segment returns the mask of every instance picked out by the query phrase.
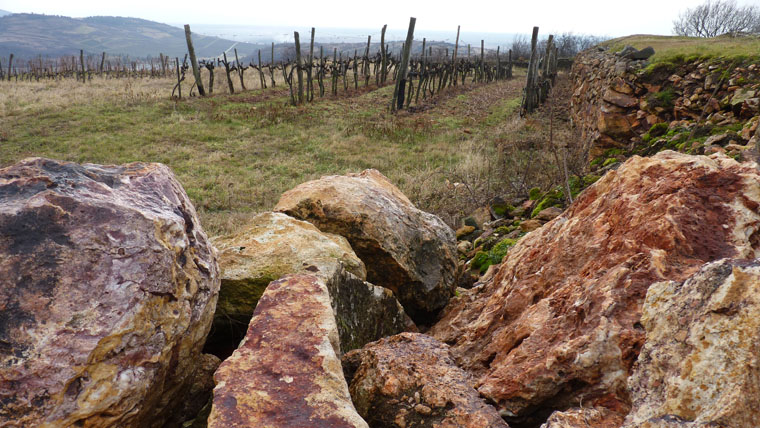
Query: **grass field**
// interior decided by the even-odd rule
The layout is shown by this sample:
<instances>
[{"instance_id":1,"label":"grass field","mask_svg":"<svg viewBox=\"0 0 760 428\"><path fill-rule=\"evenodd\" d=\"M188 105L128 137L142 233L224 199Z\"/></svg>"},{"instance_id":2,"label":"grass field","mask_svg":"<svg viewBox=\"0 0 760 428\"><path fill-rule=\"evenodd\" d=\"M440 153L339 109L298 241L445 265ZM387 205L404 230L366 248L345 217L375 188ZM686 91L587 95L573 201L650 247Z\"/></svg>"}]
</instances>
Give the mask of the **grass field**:
<instances>
[{"instance_id":1,"label":"grass field","mask_svg":"<svg viewBox=\"0 0 760 428\"><path fill-rule=\"evenodd\" d=\"M373 88L296 107L288 105L288 91L279 84L277 88L178 100L169 99L171 79L95 80L85 85L70 80L50 82L0 82L0 166L6 166L28 156L43 156L70 161L115 164L137 161L161 162L171 166L198 209L205 227L211 234L228 233L255 213L273 208L281 193L302 182L328 174L340 174L376 167L396 184L421 208L438 214L451 224L493 195L507 196L527 191L526 186L544 182L549 185L551 172L534 166L545 155L535 150L543 138L535 118L526 120L517 117L523 82L521 77L509 81L453 88L410 112L387 113L392 87Z\"/></svg>"},{"instance_id":2,"label":"grass field","mask_svg":"<svg viewBox=\"0 0 760 428\"><path fill-rule=\"evenodd\" d=\"M741 58L760 58L760 36L735 37L722 36L713 38L706 38L671 36L634 35L610 40L601 44L609 47L613 52L622 50L627 44L637 49L642 49L651 45L655 50L655 54L651 59L652 63L665 62L672 62L679 59L699 58L722 58L726 59Z\"/></svg>"}]
</instances>

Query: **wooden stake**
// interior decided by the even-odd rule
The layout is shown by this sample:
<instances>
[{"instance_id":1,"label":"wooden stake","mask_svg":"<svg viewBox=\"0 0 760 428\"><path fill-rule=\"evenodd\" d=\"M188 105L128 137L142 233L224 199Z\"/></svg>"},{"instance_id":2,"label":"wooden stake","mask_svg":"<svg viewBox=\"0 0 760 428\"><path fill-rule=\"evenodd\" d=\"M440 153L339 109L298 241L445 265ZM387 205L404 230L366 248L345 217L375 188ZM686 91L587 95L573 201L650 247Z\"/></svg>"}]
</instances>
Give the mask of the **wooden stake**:
<instances>
[{"instance_id":1,"label":"wooden stake","mask_svg":"<svg viewBox=\"0 0 760 428\"><path fill-rule=\"evenodd\" d=\"M236 47L234 50L236 62L236 66L238 73L241 86L241 90L245 92L246 88L244 84L243 75L243 68L240 63Z\"/></svg>"},{"instance_id":2,"label":"wooden stake","mask_svg":"<svg viewBox=\"0 0 760 428\"><path fill-rule=\"evenodd\" d=\"M297 78L298 88L298 104L302 104L304 100L303 75L303 67L301 55L299 34L298 32L294 32L296 55Z\"/></svg>"},{"instance_id":3,"label":"wooden stake","mask_svg":"<svg viewBox=\"0 0 760 428\"><path fill-rule=\"evenodd\" d=\"M402 109L404 105L404 98L408 68L409 58L413 41L414 29L416 22L416 18L411 17L408 31L398 71L398 76L391 105L391 111L395 111L398 109Z\"/></svg>"},{"instance_id":4,"label":"wooden stake","mask_svg":"<svg viewBox=\"0 0 760 428\"><path fill-rule=\"evenodd\" d=\"M184 25L186 40L187 44L194 76L195 78L198 89L198 91L201 96L205 96L205 92L201 78L200 70L195 53L192 41L190 26L186 24Z\"/></svg>"}]
</instances>

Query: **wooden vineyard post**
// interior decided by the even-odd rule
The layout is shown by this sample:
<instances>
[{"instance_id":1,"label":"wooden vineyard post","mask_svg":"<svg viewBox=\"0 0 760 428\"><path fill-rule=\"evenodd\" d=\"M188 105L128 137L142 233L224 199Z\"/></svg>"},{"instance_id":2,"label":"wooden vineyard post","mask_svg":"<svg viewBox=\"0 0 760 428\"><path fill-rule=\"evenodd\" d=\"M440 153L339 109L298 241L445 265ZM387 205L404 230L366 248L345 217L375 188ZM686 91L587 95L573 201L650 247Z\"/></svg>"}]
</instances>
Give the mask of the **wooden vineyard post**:
<instances>
[{"instance_id":1,"label":"wooden vineyard post","mask_svg":"<svg viewBox=\"0 0 760 428\"><path fill-rule=\"evenodd\" d=\"M324 55L323 46L320 46L320 52L319 65L318 69L317 74L319 88L319 97L323 97L325 93L324 80L324 72L325 68Z\"/></svg>"},{"instance_id":2,"label":"wooden vineyard post","mask_svg":"<svg viewBox=\"0 0 760 428\"><path fill-rule=\"evenodd\" d=\"M387 49L385 45L385 36L387 24L382 27L381 34L381 41L380 45L381 49L381 67L380 84L384 84L386 80L387 72Z\"/></svg>"},{"instance_id":3,"label":"wooden vineyard post","mask_svg":"<svg viewBox=\"0 0 760 428\"><path fill-rule=\"evenodd\" d=\"M458 25L456 39L452 59L452 82L454 86L457 86L457 65L456 63L458 50L458 46L460 35L460 28L462 27Z\"/></svg>"},{"instance_id":4,"label":"wooden vineyard post","mask_svg":"<svg viewBox=\"0 0 760 428\"><path fill-rule=\"evenodd\" d=\"M356 48L354 52L353 65L354 85L355 89L358 89L358 70L357 55L357 51Z\"/></svg>"},{"instance_id":5,"label":"wooden vineyard post","mask_svg":"<svg viewBox=\"0 0 760 428\"><path fill-rule=\"evenodd\" d=\"M369 56L371 39L371 35L369 35L364 57L363 62L363 75L365 79L365 86L369 85L370 72L369 67Z\"/></svg>"},{"instance_id":6,"label":"wooden vineyard post","mask_svg":"<svg viewBox=\"0 0 760 428\"><path fill-rule=\"evenodd\" d=\"M80 61L82 78L82 82L85 83L86 83L85 63L84 62L83 50L81 48L80 50Z\"/></svg>"},{"instance_id":7,"label":"wooden vineyard post","mask_svg":"<svg viewBox=\"0 0 760 428\"><path fill-rule=\"evenodd\" d=\"M312 101L314 97L313 78L312 79L313 65L313 53L314 49L315 29L313 26L311 29L311 35L309 55L308 59L307 72L307 100Z\"/></svg>"},{"instance_id":8,"label":"wooden vineyard post","mask_svg":"<svg viewBox=\"0 0 760 428\"><path fill-rule=\"evenodd\" d=\"M177 77L178 98L180 99L182 98L181 93L181 82L180 69L178 57L175 57L175 66Z\"/></svg>"},{"instance_id":9,"label":"wooden vineyard post","mask_svg":"<svg viewBox=\"0 0 760 428\"><path fill-rule=\"evenodd\" d=\"M512 51L511 48L508 52L508 57L507 74L507 78L511 78L513 77L512 74Z\"/></svg>"},{"instance_id":10,"label":"wooden vineyard post","mask_svg":"<svg viewBox=\"0 0 760 428\"><path fill-rule=\"evenodd\" d=\"M209 84L208 91L209 95L213 94L214 82L214 70L215 66L214 61L210 61L205 64L205 68L209 71Z\"/></svg>"},{"instance_id":11,"label":"wooden vineyard post","mask_svg":"<svg viewBox=\"0 0 760 428\"><path fill-rule=\"evenodd\" d=\"M270 70L270 75L271 83L273 88L276 86L274 76L274 66L275 62L274 55L274 42L272 42L271 47L271 53L270 66L269 64Z\"/></svg>"},{"instance_id":12,"label":"wooden vineyard post","mask_svg":"<svg viewBox=\"0 0 760 428\"><path fill-rule=\"evenodd\" d=\"M391 107L392 112L404 107L404 97L406 86L407 71L413 38L414 33L414 29L417 19L411 16L408 31L398 70L398 78L397 76Z\"/></svg>"},{"instance_id":13,"label":"wooden vineyard post","mask_svg":"<svg viewBox=\"0 0 760 428\"><path fill-rule=\"evenodd\" d=\"M497 60L497 66L495 80L499 80L501 77L501 69L500 50L500 46L497 46L497 50L496 54Z\"/></svg>"},{"instance_id":14,"label":"wooden vineyard post","mask_svg":"<svg viewBox=\"0 0 760 428\"><path fill-rule=\"evenodd\" d=\"M522 114L531 113L536 106L535 99L535 70L537 63L537 49L538 27L533 28L531 43L531 55L528 68L528 72L526 80L526 85L524 92L522 106Z\"/></svg>"},{"instance_id":15,"label":"wooden vineyard post","mask_svg":"<svg viewBox=\"0 0 760 428\"><path fill-rule=\"evenodd\" d=\"M106 52L102 52L101 62L100 65L99 69L99 73L102 77L103 72L104 64L106 56ZM164 59L162 55L162 66L164 78L166 76Z\"/></svg>"},{"instance_id":16,"label":"wooden vineyard post","mask_svg":"<svg viewBox=\"0 0 760 428\"><path fill-rule=\"evenodd\" d=\"M191 36L190 26L187 24L184 25L186 40L187 44L194 76L195 78L198 89L198 91L201 96L205 96L205 91L201 79L201 75L194 49ZM229 80L229 74L228 77Z\"/></svg>"},{"instance_id":17,"label":"wooden vineyard post","mask_svg":"<svg viewBox=\"0 0 760 428\"><path fill-rule=\"evenodd\" d=\"M239 61L238 53L236 47L234 50L236 62L237 71L238 73L241 86L241 90L244 91L246 90L244 83L243 75L244 71Z\"/></svg>"},{"instance_id":18,"label":"wooden vineyard post","mask_svg":"<svg viewBox=\"0 0 760 428\"><path fill-rule=\"evenodd\" d=\"M294 37L295 41L297 76L298 90L297 97L298 104L302 104L304 100L303 76L302 59L301 55L299 33L294 31Z\"/></svg>"},{"instance_id":19,"label":"wooden vineyard post","mask_svg":"<svg viewBox=\"0 0 760 428\"><path fill-rule=\"evenodd\" d=\"M259 48L258 53L258 67L260 83L260 89L265 89L266 87L266 82L265 77L263 72L261 56L261 51Z\"/></svg>"},{"instance_id":20,"label":"wooden vineyard post","mask_svg":"<svg viewBox=\"0 0 760 428\"><path fill-rule=\"evenodd\" d=\"M9 62L8 66L7 79L10 83L11 80L12 64L14 56L12 53L11 53L9 57Z\"/></svg>"},{"instance_id":21,"label":"wooden vineyard post","mask_svg":"<svg viewBox=\"0 0 760 428\"><path fill-rule=\"evenodd\" d=\"M484 77L485 72L484 53L484 40L481 40L481 45L480 66L480 70L479 81L482 82L485 80L485 75Z\"/></svg>"},{"instance_id":22,"label":"wooden vineyard post","mask_svg":"<svg viewBox=\"0 0 760 428\"><path fill-rule=\"evenodd\" d=\"M232 80L230 76L230 70L229 63L227 59L226 52L223 52L223 62L227 79L228 86L229 88L230 94L234 94L234 88ZM199 91L200 93L200 88Z\"/></svg>"}]
</instances>

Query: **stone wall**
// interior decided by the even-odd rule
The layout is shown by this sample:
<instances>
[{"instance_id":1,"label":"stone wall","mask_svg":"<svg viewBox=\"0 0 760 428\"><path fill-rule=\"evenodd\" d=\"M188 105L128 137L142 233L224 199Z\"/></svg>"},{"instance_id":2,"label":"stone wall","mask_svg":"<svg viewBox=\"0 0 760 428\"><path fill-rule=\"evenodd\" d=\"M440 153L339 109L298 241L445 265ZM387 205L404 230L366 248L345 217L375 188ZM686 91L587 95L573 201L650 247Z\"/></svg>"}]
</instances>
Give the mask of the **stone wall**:
<instances>
[{"instance_id":1,"label":"stone wall","mask_svg":"<svg viewBox=\"0 0 760 428\"><path fill-rule=\"evenodd\" d=\"M666 148L696 154L712 153L722 151L736 158L747 155L745 151L755 145L754 135L757 127L760 98L760 64L759 60L685 59L655 63L626 59L610 52L594 48L578 55L571 72L574 88L571 103L571 116L580 133L582 142L589 150L589 159L594 167L602 167L633 154L650 155Z\"/></svg>"}]
</instances>

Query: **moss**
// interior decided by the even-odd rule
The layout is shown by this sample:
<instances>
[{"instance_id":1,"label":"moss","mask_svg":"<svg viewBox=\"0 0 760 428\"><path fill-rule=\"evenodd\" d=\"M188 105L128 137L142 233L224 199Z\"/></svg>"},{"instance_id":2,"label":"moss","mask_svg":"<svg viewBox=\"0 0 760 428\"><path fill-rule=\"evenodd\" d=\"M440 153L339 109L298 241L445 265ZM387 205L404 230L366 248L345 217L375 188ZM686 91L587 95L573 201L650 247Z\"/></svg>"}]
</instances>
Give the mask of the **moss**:
<instances>
[{"instance_id":1,"label":"moss","mask_svg":"<svg viewBox=\"0 0 760 428\"><path fill-rule=\"evenodd\" d=\"M532 200L537 200L541 197L542 193L540 189L536 187L529 189L529 199Z\"/></svg>"},{"instance_id":2,"label":"moss","mask_svg":"<svg viewBox=\"0 0 760 428\"><path fill-rule=\"evenodd\" d=\"M647 101L650 107L661 107L667 109L673 108L676 95L675 91L671 88L668 88L661 91L651 94L647 97Z\"/></svg>"},{"instance_id":3,"label":"moss","mask_svg":"<svg viewBox=\"0 0 760 428\"><path fill-rule=\"evenodd\" d=\"M604 157L597 157L590 163L590 167L593 168L595 168L602 164L604 161Z\"/></svg>"},{"instance_id":4,"label":"moss","mask_svg":"<svg viewBox=\"0 0 760 428\"><path fill-rule=\"evenodd\" d=\"M492 205L493 212L497 215L503 217L509 213L510 211L515 210L513 206L509 204L496 204Z\"/></svg>"},{"instance_id":5,"label":"moss","mask_svg":"<svg viewBox=\"0 0 760 428\"><path fill-rule=\"evenodd\" d=\"M604 154L605 157L612 157L624 154L623 150L619 148L610 148L605 151Z\"/></svg>"},{"instance_id":6,"label":"moss","mask_svg":"<svg viewBox=\"0 0 760 428\"><path fill-rule=\"evenodd\" d=\"M558 187L544 195L541 200L533 210L531 214L531 218L534 217L541 211L552 206L562 206L562 200L564 199L564 195L562 189L558 185Z\"/></svg>"},{"instance_id":7,"label":"moss","mask_svg":"<svg viewBox=\"0 0 760 428\"><path fill-rule=\"evenodd\" d=\"M618 162L618 159L616 158L609 158L605 160L603 164L603 167L606 167L613 164Z\"/></svg>"},{"instance_id":8,"label":"moss","mask_svg":"<svg viewBox=\"0 0 760 428\"><path fill-rule=\"evenodd\" d=\"M518 239L513 239L505 238L492 247L489 251L479 251L471 261L471 267L478 270L481 274L485 273L489 266L500 263L506 255L511 247L515 245Z\"/></svg>"},{"instance_id":9,"label":"moss","mask_svg":"<svg viewBox=\"0 0 760 428\"><path fill-rule=\"evenodd\" d=\"M649 129L648 134L652 137L659 137L667 133L668 132L669 124L667 123L656 123Z\"/></svg>"}]
</instances>

